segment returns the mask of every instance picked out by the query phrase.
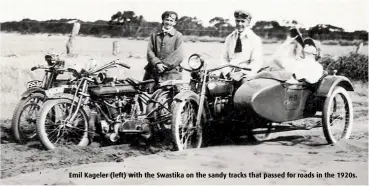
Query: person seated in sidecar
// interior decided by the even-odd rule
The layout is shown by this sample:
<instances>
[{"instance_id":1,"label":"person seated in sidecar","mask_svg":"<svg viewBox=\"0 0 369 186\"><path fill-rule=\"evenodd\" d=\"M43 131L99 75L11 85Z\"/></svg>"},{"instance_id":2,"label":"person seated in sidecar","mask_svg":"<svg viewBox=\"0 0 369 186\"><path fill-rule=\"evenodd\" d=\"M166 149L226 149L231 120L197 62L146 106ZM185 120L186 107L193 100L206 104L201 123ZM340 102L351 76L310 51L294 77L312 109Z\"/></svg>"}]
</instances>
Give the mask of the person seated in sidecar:
<instances>
[{"instance_id":1,"label":"person seated in sidecar","mask_svg":"<svg viewBox=\"0 0 369 186\"><path fill-rule=\"evenodd\" d=\"M259 69L263 66L262 53L262 43L261 38L254 33L250 28L250 23L252 19L252 15L248 12L243 10L238 10L234 12L236 28L233 32L226 37L225 44L224 52L222 53L221 60L223 64L232 63L230 64L239 65L245 67L251 68L252 71L235 71L230 68L225 68L222 70L212 73L216 76L220 76L220 74L231 76L235 81L241 80L243 76L255 75Z\"/></svg>"},{"instance_id":2,"label":"person seated in sidecar","mask_svg":"<svg viewBox=\"0 0 369 186\"><path fill-rule=\"evenodd\" d=\"M252 79L263 78L275 79L292 84L297 84L301 82L312 84L317 83L322 76L324 72L321 64L317 60L320 56L320 45L315 41L309 38L304 40L301 55L288 56L286 51L288 51L287 47L299 36L292 38L288 38L280 47L275 54L272 61L275 64L267 70L259 73L254 76L248 78L248 80Z\"/></svg>"},{"instance_id":3,"label":"person seated in sidecar","mask_svg":"<svg viewBox=\"0 0 369 186\"><path fill-rule=\"evenodd\" d=\"M303 55L302 58L290 57L277 56L274 60L275 64L286 71L292 73L292 76L286 81L289 83L297 83L300 81L306 82L310 84L313 84L319 81L323 74L323 67L316 59L319 54L320 50L317 46L313 39L308 38L304 40L304 45L302 51ZM291 43L296 37L292 38L288 38L282 46L285 46Z\"/></svg>"}]
</instances>

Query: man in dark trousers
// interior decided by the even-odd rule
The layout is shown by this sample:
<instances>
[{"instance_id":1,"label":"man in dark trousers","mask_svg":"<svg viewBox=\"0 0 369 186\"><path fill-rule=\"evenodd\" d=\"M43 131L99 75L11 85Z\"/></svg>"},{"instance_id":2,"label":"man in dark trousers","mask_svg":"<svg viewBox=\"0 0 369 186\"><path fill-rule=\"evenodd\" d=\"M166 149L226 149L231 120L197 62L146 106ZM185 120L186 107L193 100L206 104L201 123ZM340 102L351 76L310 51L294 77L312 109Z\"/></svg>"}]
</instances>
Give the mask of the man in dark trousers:
<instances>
[{"instance_id":1,"label":"man in dark trousers","mask_svg":"<svg viewBox=\"0 0 369 186\"><path fill-rule=\"evenodd\" d=\"M154 91L158 84L159 83L168 80L178 80L182 79L181 69L180 64L184 58L183 49L183 35L178 31L174 27L178 19L178 13L171 11L166 11L161 15L162 21L162 26L160 30L155 30L150 36L150 40L148 46L147 53L147 57L148 63L145 68L146 71L143 80L154 79L156 84L151 84L148 88L150 92Z\"/></svg>"}]
</instances>

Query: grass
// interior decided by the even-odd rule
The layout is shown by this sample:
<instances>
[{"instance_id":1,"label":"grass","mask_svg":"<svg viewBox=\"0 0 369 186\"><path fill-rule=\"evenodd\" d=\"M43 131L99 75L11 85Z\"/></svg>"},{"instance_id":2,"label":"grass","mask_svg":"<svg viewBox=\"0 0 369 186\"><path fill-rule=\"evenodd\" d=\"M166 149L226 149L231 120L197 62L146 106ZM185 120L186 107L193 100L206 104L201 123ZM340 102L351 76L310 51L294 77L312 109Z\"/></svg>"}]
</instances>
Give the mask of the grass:
<instances>
[{"instance_id":1,"label":"grass","mask_svg":"<svg viewBox=\"0 0 369 186\"><path fill-rule=\"evenodd\" d=\"M324 40L320 42L325 45L332 45L349 46L356 46L360 44L362 41L363 43L363 45L368 45L368 41L363 42L362 40L355 40L351 41L345 40Z\"/></svg>"}]
</instances>

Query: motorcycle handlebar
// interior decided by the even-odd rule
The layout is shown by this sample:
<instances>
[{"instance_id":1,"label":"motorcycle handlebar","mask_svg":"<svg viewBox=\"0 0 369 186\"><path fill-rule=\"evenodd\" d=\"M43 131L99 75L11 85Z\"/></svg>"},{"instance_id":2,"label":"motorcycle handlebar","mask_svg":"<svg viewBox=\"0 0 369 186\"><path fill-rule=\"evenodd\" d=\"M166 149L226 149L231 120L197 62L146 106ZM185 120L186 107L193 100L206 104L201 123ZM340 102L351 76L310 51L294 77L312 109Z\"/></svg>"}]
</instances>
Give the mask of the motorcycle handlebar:
<instances>
[{"instance_id":1,"label":"motorcycle handlebar","mask_svg":"<svg viewBox=\"0 0 369 186\"><path fill-rule=\"evenodd\" d=\"M251 71L251 70L250 68L242 67L236 65L228 64L224 64L226 65L221 65L221 66L210 69L208 69L208 73L218 70L228 67L242 69L242 70Z\"/></svg>"},{"instance_id":2,"label":"motorcycle handlebar","mask_svg":"<svg viewBox=\"0 0 369 186\"><path fill-rule=\"evenodd\" d=\"M129 65L122 63L116 63L119 65L125 68L130 69L131 67Z\"/></svg>"},{"instance_id":3,"label":"motorcycle handlebar","mask_svg":"<svg viewBox=\"0 0 369 186\"><path fill-rule=\"evenodd\" d=\"M224 65L210 69L208 69L208 72L212 72L218 70L228 67L242 69L242 70L251 71L251 69L250 68L242 67L235 65L230 64L226 64ZM188 69L182 66L182 69L189 72L192 72L192 69Z\"/></svg>"},{"instance_id":4,"label":"motorcycle handlebar","mask_svg":"<svg viewBox=\"0 0 369 186\"><path fill-rule=\"evenodd\" d=\"M32 71L40 69L48 70L52 71L50 70L59 71L66 71L66 69L62 68L54 68L54 66L50 66L44 67L46 66L38 65L40 66L35 66L31 68L31 72Z\"/></svg>"},{"instance_id":5,"label":"motorcycle handlebar","mask_svg":"<svg viewBox=\"0 0 369 186\"><path fill-rule=\"evenodd\" d=\"M128 69L130 69L130 66L124 63L118 62L116 62L120 59L117 59L113 61L108 63L93 71L88 72L88 73L93 74L100 72L100 71L108 69L115 66L116 65L118 65Z\"/></svg>"}]
</instances>

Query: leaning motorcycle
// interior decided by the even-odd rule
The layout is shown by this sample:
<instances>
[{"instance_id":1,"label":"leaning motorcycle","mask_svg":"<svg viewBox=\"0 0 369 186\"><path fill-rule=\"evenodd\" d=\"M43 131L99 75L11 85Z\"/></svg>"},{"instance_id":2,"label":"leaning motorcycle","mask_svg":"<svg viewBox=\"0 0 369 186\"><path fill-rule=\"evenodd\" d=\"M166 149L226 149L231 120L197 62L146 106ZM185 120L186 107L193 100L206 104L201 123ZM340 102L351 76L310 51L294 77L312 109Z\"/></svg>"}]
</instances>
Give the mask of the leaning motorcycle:
<instances>
[{"instance_id":1,"label":"leaning motorcycle","mask_svg":"<svg viewBox=\"0 0 369 186\"><path fill-rule=\"evenodd\" d=\"M13 113L11 127L12 133L16 141L20 143L24 143L36 137L36 115L42 104L47 96L46 91L53 87L69 84L69 81L65 79L58 79L57 77L65 72L64 67L64 61L60 60L57 56L53 55L45 55L45 59L48 64L47 66L40 65L31 68L31 71L33 71L41 69L45 71L45 74L42 81L38 80L33 80L26 83L27 90L23 93L22 93L20 101L17 104Z\"/></svg>"},{"instance_id":2,"label":"leaning motorcycle","mask_svg":"<svg viewBox=\"0 0 369 186\"><path fill-rule=\"evenodd\" d=\"M119 80L107 76L106 70L120 66L126 68L130 68L128 65L115 60L95 70L77 72L73 69L68 69L78 76L77 84L75 88L60 91L60 94L46 101L40 111L37 121L37 133L43 145L48 149L53 149L62 145L69 145L86 146L91 142L95 134L102 136L111 142L116 142L120 139L122 135L129 134L140 135L146 138L150 138L155 131L165 127L171 118L168 117L172 100L178 89L178 82L169 81L162 83L159 89L151 95L145 89L146 85L150 83L154 83L154 80L139 81L132 78L126 78Z\"/></svg>"},{"instance_id":3,"label":"leaning motorcycle","mask_svg":"<svg viewBox=\"0 0 369 186\"><path fill-rule=\"evenodd\" d=\"M348 92L354 90L352 84L348 78L334 74L332 75L324 74L317 83L311 84L304 82L290 83L279 76L285 72L272 72L267 71L259 72L256 76L248 78L242 85L237 85L234 80L226 77L212 77L211 72L224 68L229 67L235 70L250 70L239 66L228 64L213 68L208 68L201 55L195 54L189 58L189 64L191 72L190 90L179 93L174 100L172 124L173 137L178 150L182 150L190 148L197 148L202 147L204 135L209 139L213 137L207 132L217 124L222 123L225 128L236 128L235 131L240 133L245 132L250 140L258 142L264 141L270 138L270 133L277 132L273 126L284 122L313 117L322 119L322 125L324 136L329 144L333 144L338 142L342 139L348 139L352 130L353 120L353 110L352 101Z\"/></svg>"}]
</instances>

